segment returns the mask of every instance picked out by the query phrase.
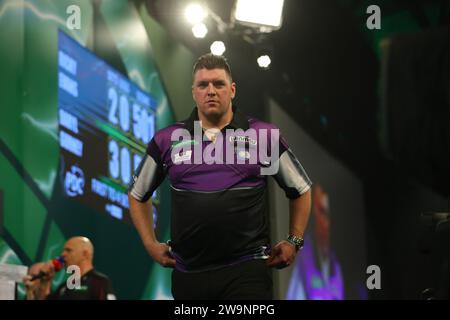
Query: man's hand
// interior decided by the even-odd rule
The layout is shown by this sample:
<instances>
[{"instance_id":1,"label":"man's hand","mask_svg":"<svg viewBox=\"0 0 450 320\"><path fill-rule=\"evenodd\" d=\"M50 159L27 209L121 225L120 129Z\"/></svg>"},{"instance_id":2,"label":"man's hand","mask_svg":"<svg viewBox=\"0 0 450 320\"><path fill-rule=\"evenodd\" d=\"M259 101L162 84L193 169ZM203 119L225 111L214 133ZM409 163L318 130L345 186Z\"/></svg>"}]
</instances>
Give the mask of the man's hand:
<instances>
[{"instance_id":1,"label":"man's hand","mask_svg":"<svg viewBox=\"0 0 450 320\"><path fill-rule=\"evenodd\" d=\"M176 263L176 261L172 256L170 252L170 247L166 244L157 242L152 244L148 245L145 246L148 252L152 258L162 266L167 268L171 268L175 267Z\"/></svg>"},{"instance_id":2,"label":"man's hand","mask_svg":"<svg viewBox=\"0 0 450 320\"><path fill-rule=\"evenodd\" d=\"M296 250L295 246L288 242L284 240L273 247L271 253L270 257L267 259L266 264L270 267L276 267L277 269L281 269L287 267L294 262L296 254Z\"/></svg>"},{"instance_id":3,"label":"man's hand","mask_svg":"<svg viewBox=\"0 0 450 320\"><path fill-rule=\"evenodd\" d=\"M49 260L45 265L42 270L46 275L43 279L47 281L52 280L55 274L55 268L52 260Z\"/></svg>"},{"instance_id":4,"label":"man's hand","mask_svg":"<svg viewBox=\"0 0 450 320\"><path fill-rule=\"evenodd\" d=\"M52 281L55 274L55 270L52 262L50 259L50 261L43 263L38 263L42 265L42 266L38 272L32 275L26 275L23 279L25 286L32 288L32 287L36 287L40 282L44 282L44 283ZM38 275L42 272L42 273L46 274L43 276L38 278L32 281L31 280L33 276Z\"/></svg>"},{"instance_id":5,"label":"man's hand","mask_svg":"<svg viewBox=\"0 0 450 320\"><path fill-rule=\"evenodd\" d=\"M26 290L26 299L29 300L34 300L39 299L38 294L40 287L40 281L38 280L31 281L32 275L27 275L23 278L23 282L25 286Z\"/></svg>"},{"instance_id":6,"label":"man's hand","mask_svg":"<svg viewBox=\"0 0 450 320\"><path fill-rule=\"evenodd\" d=\"M153 222L152 205L151 200L145 202L141 202L135 199L130 192L128 198L129 199L131 218L136 228L147 251L154 260L164 267L175 267L176 262L173 258L170 252L170 246L166 244L158 242L153 227Z\"/></svg>"},{"instance_id":7,"label":"man's hand","mask_svg":"<svg viewBox=\"0 0 450 320\"><path fill-rule=\"evenodd\" d=\"M51 261L44 263L38 263L42 266L37 269L34 269L34 274L26 275L23 279L24 284L26 288L26 292L27 300L40 300L45 299L49 292L50 294L52 281L55 273L54 267ZM45 276L35 280L31 281L32 277L39 274L41 272L45 273Z\"/></svg>"},{"instance_id":8,"label":"man's hand","mask_svg":"<svg viewBox=\"0 0 450 320\"><path fill-rule=\"evenodd\" d=\"M31 281L32 275L25 275L27 276L23 277L23 282L25 286L27 291L34 291L39 287L40 283L38 280Z\"/></svg>"}]
</instances>

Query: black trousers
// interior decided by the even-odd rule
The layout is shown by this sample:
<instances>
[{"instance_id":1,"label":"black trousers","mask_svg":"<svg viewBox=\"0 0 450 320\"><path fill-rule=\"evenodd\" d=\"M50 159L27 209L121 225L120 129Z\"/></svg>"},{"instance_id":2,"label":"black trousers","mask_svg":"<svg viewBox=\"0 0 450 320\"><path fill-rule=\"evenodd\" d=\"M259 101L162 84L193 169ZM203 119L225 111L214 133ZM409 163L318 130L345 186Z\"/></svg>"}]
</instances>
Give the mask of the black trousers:
<instances>
[{"instance_id":1,"label":"black trousers","mask_svg":"<svg viewBox=\"0 0 450 320\"><path fill-rule=\"evenodd\" d=\"M272 299L272 270L266 266L265 260L259 260L248 261L229 267L225 267L217 270L194 273L187 273L173 270L172 277L172 293L175 300L195 300L199 299L204 300L268 300Z\"/></svg>"}]
</instances>

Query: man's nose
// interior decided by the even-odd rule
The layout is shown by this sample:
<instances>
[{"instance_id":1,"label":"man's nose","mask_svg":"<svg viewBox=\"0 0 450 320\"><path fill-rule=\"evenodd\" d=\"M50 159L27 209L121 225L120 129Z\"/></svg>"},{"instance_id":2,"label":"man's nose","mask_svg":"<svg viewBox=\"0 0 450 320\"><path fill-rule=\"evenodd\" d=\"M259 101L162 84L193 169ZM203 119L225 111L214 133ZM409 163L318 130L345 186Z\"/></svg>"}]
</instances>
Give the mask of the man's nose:
<instances>
[{"instance_id":1,"label":"man's nose","mask_svg":"<svg viewBox=\"0 0 450 320\"><path fill-rule=\"evenodd\" d=\"M207 92L208 96L214 96L216 94L214 86L212 83L210 83L208 84L208 88Z\"/></svg>"}]
</instances>

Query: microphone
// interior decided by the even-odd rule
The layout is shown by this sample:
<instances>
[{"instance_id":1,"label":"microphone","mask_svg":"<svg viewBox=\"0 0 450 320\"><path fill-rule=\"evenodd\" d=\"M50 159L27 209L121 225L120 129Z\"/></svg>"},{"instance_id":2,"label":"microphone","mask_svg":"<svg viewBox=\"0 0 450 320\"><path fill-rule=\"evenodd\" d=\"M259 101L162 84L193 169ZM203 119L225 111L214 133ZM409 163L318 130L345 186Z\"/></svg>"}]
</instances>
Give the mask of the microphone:
<instances>
[{"instance_id":1,"label":"microphone","mask_svg":"<svg viewBox=\"0 0 450 320\"><path fill-rule=\"evenodd\" d=\"M55 273L56 272L60 271L63 267L65 263L64 258L61 256L51 260ZM32 281L43 278L43 277L47 276L47 273L41 270L39 273L31 277L30 281Z\"/></svg>"}]
</instances>

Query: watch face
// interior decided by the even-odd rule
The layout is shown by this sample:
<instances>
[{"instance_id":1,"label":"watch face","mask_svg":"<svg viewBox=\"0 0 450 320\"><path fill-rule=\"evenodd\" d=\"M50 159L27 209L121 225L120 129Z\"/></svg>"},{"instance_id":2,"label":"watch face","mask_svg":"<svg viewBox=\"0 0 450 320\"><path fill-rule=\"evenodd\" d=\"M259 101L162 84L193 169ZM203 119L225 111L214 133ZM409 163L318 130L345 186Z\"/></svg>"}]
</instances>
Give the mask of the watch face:
<instances>
[{"instance_id":1,"label":"watch face","mask_svg":"<svg viewBox=\"0 0 450 320\"><path fill-rule=\"evenodd\" d=\"M304 244L304 239L302 237L298 237L293 235L288 235L287 241L294 245L295 245L297 252L300 249L302 249Z\"/></svg>"}]
</instances>

